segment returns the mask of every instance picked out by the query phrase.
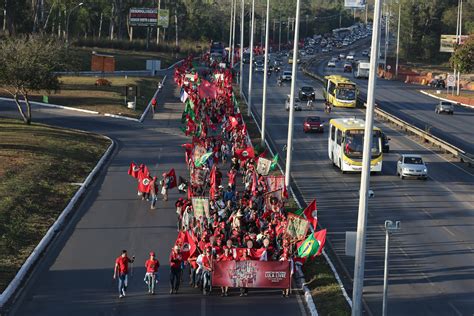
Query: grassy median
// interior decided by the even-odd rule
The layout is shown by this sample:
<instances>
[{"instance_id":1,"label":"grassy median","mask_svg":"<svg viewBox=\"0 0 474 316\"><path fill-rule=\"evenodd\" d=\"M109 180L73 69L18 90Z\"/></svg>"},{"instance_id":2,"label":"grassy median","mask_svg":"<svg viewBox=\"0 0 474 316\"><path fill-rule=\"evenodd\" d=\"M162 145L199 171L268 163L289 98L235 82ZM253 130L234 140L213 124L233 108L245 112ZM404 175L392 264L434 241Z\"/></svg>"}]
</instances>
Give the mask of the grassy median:
<instances>
[{"instance_id":1,"label":"grassy median","mask_svg":"<svg viewBox=\"0 0 474 316\"><path fill-rule=\"evenodd\" d=\"M78 184L82 183L111 143L98 135L89 134L37 124L27 125L15 120L5 119L0 119L0 254L0 293L4 290L15 274L78 189Z\"/></svg>"},{"instance_id":2,"label":"grassy median","mask_svg":"<svg viewBox=\"0 0 474 316\"><path fill-rule=\"evenodd\" d=\"M308 260L303 267L306 283L310 290L319 315L332 315L341 316L350 315L350 308L343 295L340 287L330 267L323 256L319 256L312 260ZM260 147L260 132L252 117L247 116L247 105L238 97L240 110L247 126L247 130L252 141L258 152L265 150ZM291 196L287 206L287 210L294 210L298 208L297 204ZM273 171L278 174L281 174L280 170ZM271 156L268 153L267 157Z\"/></svg>"}]
</instances>

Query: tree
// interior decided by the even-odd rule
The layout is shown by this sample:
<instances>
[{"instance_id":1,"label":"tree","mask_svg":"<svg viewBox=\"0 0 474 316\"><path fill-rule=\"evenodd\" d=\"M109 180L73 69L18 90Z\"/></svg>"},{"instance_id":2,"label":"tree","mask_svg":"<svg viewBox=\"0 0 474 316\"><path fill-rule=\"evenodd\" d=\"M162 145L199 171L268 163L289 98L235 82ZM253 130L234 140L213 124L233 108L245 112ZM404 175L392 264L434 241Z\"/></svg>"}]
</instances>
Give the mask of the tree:
<instances>
[{"instance_id":1,"label":"tree","mask_svg":"<svg viewBox=\"0 0 474 316\"><path fill-rule=\"evenodd\" d=\"M450 60L452 66L457 69L462 73L471 73L474 69L474 35L472 35L461 45L457 46Z\"/></svg>"},{"instance_id":2,"label":"tree","mask_svg":"<svg viewBox=\"0 0 474 316\"><path fill-rule=\"evenodd\" d=\"M9 38L0 42L0 84L3 90L12 95L22 118L26 124L30 124L32 119L31 110L31 106L29 98L31 92L38 92L42 90L49 92L58 90L60 85L57 72L66 68L65 45L51 38L36 36L29 37ZM20 98L22 97L25 104L22 106Z\"/></svg>"}]
</instances>

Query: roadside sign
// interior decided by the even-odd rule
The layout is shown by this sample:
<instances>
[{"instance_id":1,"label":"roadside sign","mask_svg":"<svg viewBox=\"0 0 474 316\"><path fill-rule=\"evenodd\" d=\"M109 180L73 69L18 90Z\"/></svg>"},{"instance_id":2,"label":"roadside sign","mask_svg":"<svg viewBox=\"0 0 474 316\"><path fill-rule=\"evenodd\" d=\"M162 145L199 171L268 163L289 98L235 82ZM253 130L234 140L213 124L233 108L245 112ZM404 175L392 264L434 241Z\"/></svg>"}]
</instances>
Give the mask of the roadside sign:
<instances>
[{"instance_id":1,"label":"roadside sign","mask_svg":"<svg viewBox=\"0 0 474 316\"><path fill-rule=\"evenodd\" d=\"M455 80L456 82L454 74L449 74L447 75L447 79L446 81L447 87L455 87Z\"/></svg>"},{"instance_id":2,"label":"roadside sign","mask_svg":"<svg viewBox=\"0 0 474 316\"><path fill-rule=\"evenodd\" d=\"M345 242L345 255L355 257L356 248L357 232L350 231L346 231L345 234L346 235Z\"/></svg>"},{"instance_id":3,"label":"roadside sign","mask_svg":"<svg viewBox=\"0 0 474 316\"><path fill-rule=\"evenodd\" d=\"M387 65L387 70L391 70L391 66L389 65Z\"/></svg>"},{"instance_id":4,"label":"roadside sign","mask_svg":"<svg viewBox=\"0 0 474 316\"><path fill-rule=\"evenodd\" d=\"M159 11L158 9L158 26L160 26L166 28L169 26L169 10L164 9L160 9Z\"/></svg>"},{"instance_id":5,"label":"roadside sign","mask_svg":"<svg viewBox=\"0 0 474 316\"><path fill-rule=\"evenodd\" d=\"M441 35L440 42L440 52L454 52L454 48L456 43L456 40L457 36L455 35ZM467 35L461 35L459 40L459 44L462 45L469 36Z\"/></svg>"},{"instance_id":6,"label":"roadside sign","mask_svg":"<svg viewBox=\"0 0 474 316\"><path fill-rule=\"evenodd\" d=\"M133 27L135 26L140 27L156 27L158 20L158 13L156 8L130 8L129 19L129 25Z\"/></svg>"},{"instance_id":7,"label":"roadside sign","mask_svg":"<svg viewBox=\"0 0 474 316\"><path fill-rule=\"evenodd\" d=\"M344 3L345 8L365 8L366 2L366 0L345 0Z\"/></svg>"}]
</instances>

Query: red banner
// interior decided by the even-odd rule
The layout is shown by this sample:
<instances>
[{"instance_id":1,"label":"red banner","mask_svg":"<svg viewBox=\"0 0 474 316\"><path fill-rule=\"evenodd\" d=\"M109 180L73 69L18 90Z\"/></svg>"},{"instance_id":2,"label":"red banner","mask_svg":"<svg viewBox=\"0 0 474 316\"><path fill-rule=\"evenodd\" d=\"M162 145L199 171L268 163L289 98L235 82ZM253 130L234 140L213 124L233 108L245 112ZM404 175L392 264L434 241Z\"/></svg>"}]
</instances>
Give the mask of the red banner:
<instances>
[{"instance_id":1,"label":"red banner","mask_svg":"<svg viewBox=\"0 0 474 316\"><path fill-rule=\"evenodd\" d=\"M290 265L288 261L263 261L249 260L247 261L222 261L213 263L212 284L214 286L235 287L258 288L276 288L281 289L290 288L291 282L290 269Z\"/></svg>"}]
</instances>

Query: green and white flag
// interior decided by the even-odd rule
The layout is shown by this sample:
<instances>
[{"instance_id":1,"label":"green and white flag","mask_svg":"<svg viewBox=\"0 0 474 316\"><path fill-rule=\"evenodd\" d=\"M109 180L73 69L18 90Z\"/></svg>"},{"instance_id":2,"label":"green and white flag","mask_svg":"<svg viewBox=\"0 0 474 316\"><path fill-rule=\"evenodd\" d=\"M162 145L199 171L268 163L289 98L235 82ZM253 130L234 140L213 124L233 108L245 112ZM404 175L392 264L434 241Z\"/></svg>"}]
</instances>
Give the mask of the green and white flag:
<instances>
[{"instance_id":1,"label":"green and white flag","mask_svg":"<svg viewBox=\"0 0 474 316\"><path fill-rule=\"evenodd\" d=\"M300 244L297 250L298 254L298 257L303 258L312 257L321 254L325 243L326 237L326 228L317 232L312 233L309 237Z\"/></svg>"},{"instance_id":2,"label":"green and white flag","mask_svg":"<svg viewBox=\"0 0 474 316\"><path fill-rule=\"evenodd\" d=\"M200 167L205 164L207 160L213 153L212 151L210 152L208 152L200 157L196 162L195 160L195 165L196 167Z\"/></svg>"}]
</instances>

